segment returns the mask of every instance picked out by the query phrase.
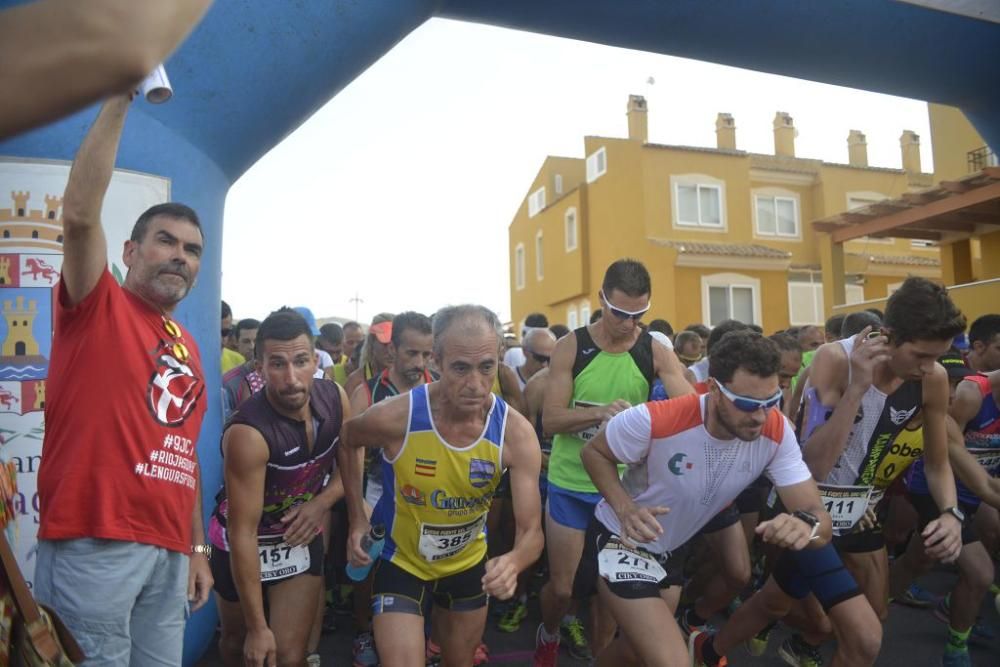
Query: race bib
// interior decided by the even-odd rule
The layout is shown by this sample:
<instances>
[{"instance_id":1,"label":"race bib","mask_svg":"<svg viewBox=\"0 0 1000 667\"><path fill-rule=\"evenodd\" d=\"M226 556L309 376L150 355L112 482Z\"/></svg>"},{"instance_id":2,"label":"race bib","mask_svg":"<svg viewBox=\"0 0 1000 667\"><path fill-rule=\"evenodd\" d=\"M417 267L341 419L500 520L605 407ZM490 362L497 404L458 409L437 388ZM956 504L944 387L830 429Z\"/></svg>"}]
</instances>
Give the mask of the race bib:
<instances>
[{"instance_id":1,"label":"race bib","mask_svg":"<svg viewBox=\"0 0 1000 667\"><path fill-rule=\"evenodd\" d=\"M845 531L849 530L863 517L868 507L873 488L869 486L843 486L820 484L818 486L823 504L826 510L831 516L833 529L839 531Z\"/></svg>"},{"instance_id":2,"label":"race bib","mask_svg":"<svg viewBox=\"0 0 1000 667\"><path fill-rule=\"evenodd\" d=\"M578 432L575 435L585 441L587 441L595 437L601 426L601 424L592 426ZM603 407L604 404L578 400L574 402L574 407L580 408Z\"/></svg>"},{"instance_id":3,"label":"race bib","mask_svg":"<svg viewBox=\"0 0 1000 667\"><path fill-rule=\"evenodd\" d=\"M260 537L258 544L258 549L262 582L280 580L309 571L311 560L308 544L292 546L283 541L275 543L272 537ZM269 538L272 542L266 543Z\"/></svg>"},{"instance_id":4,"label":"race bib","mask_svg":"<svg viewBox=\"0 0 1000 667\"><path fill-rule=\"evenodd\" d=\"M1000 471L1000 449L996 448L969 448L969 451L981 466L992 476L996 476Z\"/></svg>"},{"instance_id":5,"label":"race bib","mask_svg":"<svg viewBox=\"0 0 1000 667\"><path fill-rule=\"evenodd\" d=\"M420 554L427 562L434 562L457 555L482 532L487 516L483 514L472 522L458 525L452 524L443 525L421 524L418 548Z\"/></svg>"},{"instance_id":6,"label":"race bib","mask_svg":"<svg viewBox=\"0 0 1000 667\"><path fill-rule=\"evenodd\" d=\"M666 578L667 574L664 568L651 554L640 549L635 549L627 546L615 539L611 539L600 551L598 557L598 568L600 576L610 583L638 581L656 584Z\"/></svg>"}]
</instances>

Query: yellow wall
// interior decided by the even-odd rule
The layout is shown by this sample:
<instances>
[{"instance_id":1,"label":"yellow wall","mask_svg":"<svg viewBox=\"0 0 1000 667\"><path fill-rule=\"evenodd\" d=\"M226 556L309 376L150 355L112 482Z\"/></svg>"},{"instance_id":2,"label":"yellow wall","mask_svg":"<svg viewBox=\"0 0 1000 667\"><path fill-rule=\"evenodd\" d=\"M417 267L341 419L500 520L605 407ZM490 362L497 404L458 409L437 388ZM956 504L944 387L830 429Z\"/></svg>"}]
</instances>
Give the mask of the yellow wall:
<instances>
[{"instance_id":1,"label":"yellow wall","mask_svg":"<svg viewBox=\"0 0 1000 667\"><path fill-rule=\"evenodd\" d=\"M1000 303L1000 279L996 279L962 286L948 288L948 292L953 301L961 310L970 324L976 319L983 315L996 312L998 303ZM845 313L856 312L867 308L874 307L884 311L888 300L883 298L862 303L835 307L834 312L839 313Z\"/></svg>"},{"instance_id":2,"label":"yellow wall","mask_svg":"<svg viewBox=\"0 0 1000 667\"><path fill-rule=\"evenodd\" d=\"M983 147L986 143L959 109L944 105L928 103L935 182L959 178L969 173L967 158L967 152Z\"/></svg>"}]
</instances>

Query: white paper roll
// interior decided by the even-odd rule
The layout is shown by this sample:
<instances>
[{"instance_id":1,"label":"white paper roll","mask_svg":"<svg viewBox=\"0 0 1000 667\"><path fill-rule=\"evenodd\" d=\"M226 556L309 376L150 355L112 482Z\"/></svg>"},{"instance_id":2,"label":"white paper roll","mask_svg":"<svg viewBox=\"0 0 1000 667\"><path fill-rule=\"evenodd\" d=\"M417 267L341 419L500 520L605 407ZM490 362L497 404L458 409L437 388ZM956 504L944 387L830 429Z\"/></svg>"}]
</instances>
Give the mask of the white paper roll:
<instances>
[{"instance_id":1,"label":"white paper roll","mask_svg":"<svg viewBox=\"0 0 1000 667\"><path fill-rule=\"evenodd\" d=\"M148 75L143 81L140 86L139 92L144 96L147 101L153 104L161 104L171 99L173 92L167 74L163 65L161 64Z\"/></svg>"}]
</instances>

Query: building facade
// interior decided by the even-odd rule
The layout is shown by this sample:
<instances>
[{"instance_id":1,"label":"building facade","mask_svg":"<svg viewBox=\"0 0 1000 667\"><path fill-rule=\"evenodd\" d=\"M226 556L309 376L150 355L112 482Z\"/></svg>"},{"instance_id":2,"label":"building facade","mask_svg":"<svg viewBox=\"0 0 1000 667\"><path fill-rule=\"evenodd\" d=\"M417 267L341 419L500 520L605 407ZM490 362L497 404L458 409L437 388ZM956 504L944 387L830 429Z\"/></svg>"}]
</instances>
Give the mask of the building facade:
<instances>
[{"instance_id":1,"label":"building facade","mask_svg":"<svg viewBox=\"0 0 1000 667\"><path fill-rule=\"evenodd\" d=\"M632 257L645 263L653 280L651 318L664 317L677 329L696 322L711 325L730 317L762 325L769 332L797 325L822 323L833 304L827 304L821 278L821 247L810 221L931 186L935 175L920 172L920 137L908 130L901 135L902 170L868 166L865 135L850 131L846 165L795 156L795 127L791 115L778 111L773 122L775 152L769 155L737 150L735 120L727 113L716 118L716 147L672 146L648 142L646 101L634 95L628 100L628 138L584 137L585 158L550 157L545 160L509 227L511 309L514 323L520 323L529 312L544 312L551 321L578 327L599 305L598 292L605 268L617 258ZM917 239L866 238L848 243L844 253L848 303L887 295L910 274L939 279L942 265L934 244Z\"/></svg>"}]
</instances>

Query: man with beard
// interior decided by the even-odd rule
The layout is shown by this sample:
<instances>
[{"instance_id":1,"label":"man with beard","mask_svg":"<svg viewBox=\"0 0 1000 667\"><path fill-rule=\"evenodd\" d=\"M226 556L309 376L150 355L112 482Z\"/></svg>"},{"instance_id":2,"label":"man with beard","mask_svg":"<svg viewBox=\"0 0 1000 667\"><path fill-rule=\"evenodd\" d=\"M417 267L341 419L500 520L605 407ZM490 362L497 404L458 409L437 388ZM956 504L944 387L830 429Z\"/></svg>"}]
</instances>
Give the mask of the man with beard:
<instances>
[{"instance_id":1,"label":"man with beard","mask_svg":"<svg viewBox=\"0 0 1000 667\"><path fill-rule=\"evenodd\" d=\"M207 600L212 582L204 542L195 445L206 407L204 377L199 352L190 334L171 317L176 306L190 291L198 274L204 241L197 213L176 202L154 206L139 216L121 254L128 271L120 288L107 266L107 240L100 220L103 200L110 183L129 101L124 95L106 102L82 144L70 173L63 201L64 255L60 280L54 291L54 333L45 410L46 431L38 480L41 513L34 594L59 614L93 664L158 662L181 664L185 601L197 609Z\"/></svg>"},{"instance_id":2,"label":"man with beard","mask_svg":"<svg viewBox=\"0 0 1000 667\"><path fill-rule=\"evenodd\" d=\"M391 337L392 364L378 376L369 380L353 392L351 403L353 412L361 414L373 405L385 399L405 393L417 386L431 382L435 379L428 369L433 350L432 326L428 317L416 312L405 312L393 317ZM357 632L353 648L355 667L373 667L379 663L371 631L371 575L355 587L354 597ZM374 455L366 458L365 499L374 508L382 494L382 482L381 467L373 464Z\"/></svg>"},{"instance_id":3,"label":"man with beard","mask_svg":"<svg viewBox=\"0 0 1000 667\"><path fill-rule=\"evenodd\" d=\"M323 592L324 529L328 524L328 510L344 495L339 473L334 471L335 448L343 420L349 414L343 389L331 381L314 378L317 362L310 326L300 314L286 310L271 314L260 326L255 350L257 366L265 381L263 390L253 395L231 416L222 439L224 486L208 529L214 547L211 562L221 623L220 653L226 666L304 665L309 637ZM269 614L265 615L265 595Z\"/></svg>"}]
</instances>

